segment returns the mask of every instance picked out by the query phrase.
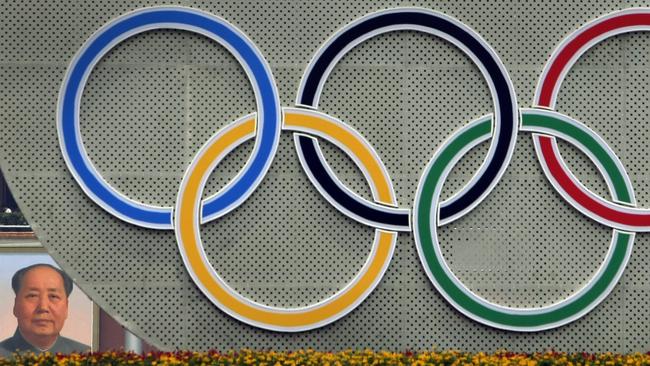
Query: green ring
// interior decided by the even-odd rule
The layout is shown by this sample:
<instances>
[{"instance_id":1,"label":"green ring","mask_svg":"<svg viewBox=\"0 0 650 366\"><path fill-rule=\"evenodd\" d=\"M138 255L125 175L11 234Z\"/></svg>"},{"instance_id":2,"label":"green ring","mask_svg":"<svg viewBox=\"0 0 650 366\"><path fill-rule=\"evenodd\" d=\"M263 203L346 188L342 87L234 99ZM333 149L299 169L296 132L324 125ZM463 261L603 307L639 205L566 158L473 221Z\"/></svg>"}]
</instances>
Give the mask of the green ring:
<instances>
[{"instance_id":1,"label":"green ring","mask_svg":"<svg viewBox=\"0 0 650 366\"><path fill-rule=\"evenodd\" d=\"M436 153L425 169L417 191L414 206L414 232L419 256L429 278L442 295L460 311L469 317L480 322L497 328L521 331L536 331L558 327L575 320L587 313L600 303L611 291L622 274L631 253L634 234L613 230L612 244L604 264L586 286L567 299L546 307L531 309L508 308L490 303L474 294L465 287L448 271L441 254L437 254L435 248L438 244L436 230L438 220L437 213L441 188L450 170L467 151L489 138L492 132L491 114L475 120L454 134ZM533 132L537 129L543 130L545 135L550 131L564 139L572 139L583 152L588 153L598 162L609 179L608 186L614 197L622 202L632 203L633 192L629 188L627 175L618 167L607 153L610 149L585 131L586 127L560 118L558 112L527 110L522 112L522 129Z\"/></svg>"}]
</instances>

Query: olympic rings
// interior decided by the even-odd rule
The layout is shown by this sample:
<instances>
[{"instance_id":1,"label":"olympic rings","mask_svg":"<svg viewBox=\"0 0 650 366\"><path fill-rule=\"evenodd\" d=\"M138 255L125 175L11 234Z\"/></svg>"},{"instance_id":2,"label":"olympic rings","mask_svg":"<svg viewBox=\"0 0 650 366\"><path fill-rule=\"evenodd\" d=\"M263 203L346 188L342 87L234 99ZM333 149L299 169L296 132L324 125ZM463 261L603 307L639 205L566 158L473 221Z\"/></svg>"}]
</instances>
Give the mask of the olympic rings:
<instances>
[{"instance_id":1,"label":"olympic rings","mask_svg":"<svg viewBox=\"0 0 650 366\"><path fill-rule=\"evenodd\" d=\"M513 86L506 69L496 54L479 35L460 22L441 13L419 8L402 8L380 11L355 20L335 33L313 57L302 78L296 100L297 108L280 108L277 88L269 66L255 45L239 30L224 20L208 13L188 8L163 6L138 10L117 18L98 30L78 51L65 74L58 100L57 125L61 150L68 169L88 197L117 218L145 228L174 230L181 256L189 274L207 298L226 313L248 324L275 331L292 332L317 328L337 320L358 306L381 281L395 250L398 231L411 231L411 215L419 258L432 284L458 310L472 319L497 328L521 331L535 331L557 327L577 319L598 305L611 291L621 276L631 254L635 234L621 231L650 231L650 209L638 209L630 180L622 164L603 139L583 124L565 115L552 111L561 82L572 65L588 48L610 36L636 30L650 30L650 9L633 9L616 12L585 25L566 39L553 54L540 79L535 98L537 109L518 109ZM79 114L81 96L91 70L110 49L130 36L161 27L200 33L220 43L232 53L244 68L253 86L258 112L248 115L221 129L208 140L193 159L183 177L174 208L154 206L135 201L110 186L92 164L81 141ZM340 120L316 111L323 86L333 68L349 50L373 36L396 30L416 30L441 37L458 47L474 61L486 79L494 101L494 113L475 120L458 131L438 149L427 166L418 185L413 210L398 207L390 177L378 154L362 136ZM503 174L512 156L518 130L532 132L539 161L550 182L571 205L595 220L614 229L611 244L602 265L584 287L560 302L539 308L510 308L491 303L473 293L454 276L443 258L435 229L468 213L490 193ZM299 308L279 308L262 305L240 295L227 284L210 264L203 248L199 231L200 224L219 218L237 207L250 196L267 172L277 150L281 130L292 131L300 163L311 182L325 199L346 216L375 229L375 236L370 255L361 270L349 284L332 296L315 304ZM559 154L555 137L568 141L589 156L605 179L614 203L592 193L571 173ZM351 157L370 185L373 201L362 198L344 185L327 164L316 137L330 141ZM235 147L252 138L256 140L253 153L239 174L219 192L201 202L205 182L221 160ZM479 170L466 186L445 202L440 202L440 192L450 170L468 150L492 138L487 155Z\"/></svg>"},{"instance_id":2,"label":"olympic rings","mask_svg":"<svg viewBox=\"0 0 650 366\"><path fill-rule=\"evenodd\" d=\"M502 329L522 331L536 331L558 327L579 318L595 307L609 294L620 278L631 254L634 235L614 230L610 248L602 265L586 285L568 298L549 306L525 309L505 307L490 302L473 293L453 274L444 260L436 232L440 214L432 209L439 207L439 196L447 176L453 167L467 151L491 137L490 121L492 117L488 115L474 121L461 129L440 147L426 168L417 190L414 206L414 229L416 245L420 259L430 279L440 293L462 313L479 322ZM630 181L621 166L608 160L612 155L607 145L585 126L576 121L554 112L526 108L522 113L522 131L551 134L572 143L591 158L605 176L608 187L615 199L628 200L632 195Z\"/></svg>"},{"instance_id":3,"label":"olympic rings","mask_svg":"<svg viewBox=\"0 0 650 366\"><path fill-rule=\"evenodd\" d=\"M173 229L171 207L159 207L141 203L127 197L109 185L99 173L90 160L81 141L79 118L81 96L89 75L96 64L108 51L127 38L146 31L158 29L179 29L201 34L223 45L233 54L243 67L252 83L260 113L258 130L259 135L250 158L240 173L219 193L205 200L203 212L203 221L210 221L227 213L241 204L255 189L269 168L277 148L281 126L281 111L277 89L270 68L255 45L239 30L222 19L208 13L189 8L164 6L137 10L117 18L105 25L89 38L74 57L65 75L59 96L57 115L57 124L61 149L66 165L85 193L103 209L126 222L152 229Z\"/></svg>"},{"instance_id":4,"label":"olympic rings","mask_svg":"<svg viewBox=\"0 0 650 366\"><path fill-rule=\"evenodd\" d=\"M494 51L478 34L462 23L444 14L420 8L401 8L381 11L359 18L341 29L326 42L315 55L305 71L299 87L296 105L308 108L317 108L323 86L332 69L348 51L368 39L387 32L401 30L414 30L438 36L452 43L470 57L479 68L486 80L493 97L495 106L495 126L493 142L483 163L476 174L465 187L442 204L441 209L441 222L445 224L460 218L481 202L492 190L503 174L512 156L516 141L518 122L518 110L514 88L505 68ZM302 143L297 143L296 148L303 151L306 147ZM374 217L366 219L370 221L381 221ZM401 225L408 221L402 218ZM303 169L310 169L303 164Z\"/></svg>"},{"instance_id":5,"label":"olympic rings","mask_svg":"<svg viewBox=\"0 0 650 366\"><path fill-rule=\"evenodd\" d=\"M332 296L316 304L301 308L287 309L266 306L245 298L237 293L225 283L210 264L204 251L199 232L200 212L200 202L205 184L210 174L227 153L255 134L254 115L249 115L224 128L212 137L200 150L188 168L179 191L175 213L175 230L181 255L190 275L205 295L216 305L231 316L254 326L277 331L302 331L317 328L339 319L355 308L372 292L383 276L389 264L396 245L397 233L382 231L377 228L370 256L361 270L349 284ZM369 181L373 195L377 201L387 204L396 204L396 198L385 169L368 143L341 122L318 112L295 109L285 109L284 130L307 132L320 136L343 148L361 167Z\"/></svg>"},{"instance_id":6,"label":"olympic rings","mask_svg":"<svg viewBox=\"0 0 650 366\"><path fill-rule=\"evenodd\" d=\"M608 201L595 194L581 184L562 161L555 138L547 136L538 136L534 139L539 159L554 188L571 204L582 213L596 221L613 228L639 232L650 232L650 209L637 208L635 203L618 200ZM553 53L545 67L538 84L535 96L535 104L542 108L554 109L557 96L563 79L579 57L596 44L613 36L636 31L650 31L650 9L629 9L610 14L588 23L567 37ZM625 203L635 206L630 208Z\"/></svg>"}]
</instances>

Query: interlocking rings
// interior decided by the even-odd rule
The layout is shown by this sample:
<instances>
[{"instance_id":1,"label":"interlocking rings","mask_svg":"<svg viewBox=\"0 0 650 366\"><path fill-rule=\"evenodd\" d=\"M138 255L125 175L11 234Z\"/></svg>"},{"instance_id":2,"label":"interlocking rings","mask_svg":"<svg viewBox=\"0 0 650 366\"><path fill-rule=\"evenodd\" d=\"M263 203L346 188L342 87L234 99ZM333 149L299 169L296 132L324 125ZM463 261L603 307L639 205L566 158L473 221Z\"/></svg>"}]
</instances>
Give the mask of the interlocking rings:
<instances>
[{"instance_id":1,"label":"interlocking rings","mask_svg":"<svg viewBox=\"0 0 650 366\"><path fill-rule=\"evenodd\" d=\"M226 313L246 323L266 329L290 332L314 329L337 320L358 306L380 282L389 264L396 245L397 231L411 231L411 210L398 207L390 177L378 154L362 136L340 120L316 111L323 86L333 68L349 50L371 37L391 31L415 30L441 37L459 48L474 61L486 79L494 101L494 113L480 118L463 127L439 148L426 168L419 183L412 213L416 247L426 273L439 292L462 313L477 321L498 328L521 331L533 331L557 327L577 319L598 305L610 292L621 276L631 254L634 234L619 230L650 231L650 210L624 206L637 206L631 184L622 164L603 139L580 122L559 113L543 109L518 109L514 89L505 68L496 54L479 35L460 22L441 13L419 8L403 8L380 11L355 20L335 33L314 56L303 75L296 101L297 108L281 108L276 87L270 68L253 43L235 27L213 15L189 8L164 6L139 10L117 18L98 30L81 48L73 59L64 78L59 97L57 124L61 148L66 165L87 196L118 219L150 229L174 229L184 264L195 283L212 302ZM200 149L185 172L174 208L153 206L138 202L120 193L106 182L92 164L81 141L79 114L81 95L90 72L102 56L118 43L135 34L158 28L187 30L207 36L225 46L243 66L253 86L259 112L244 117L222 128ZM473 293L455 277L444 260L436 233L436 227L452 222L472 210L490 193L502 176L512 157L518 130L532 132L538 157L549 180L567 201L588 216L614 229L610 247L602 265L586 285L568 298L552 305L538 308L510 308L491 303ZM345 215L376 230L370 255L361 270L348 285L332 296L310 306L298 308L269 307L245 298L232 289L209 263L200 238L199 225L227 214L247 199L267 172L277 149L281 130L293 132L300 163L312 183L328 202ZM535 98L536 106L552 110L561 81L577 58L594 44L610 36L634 30L650 30L650 9L629 9L601 18L581 28L560 45L543 71ZM571 142L592 160L605 179L614 202L606 201L586 189L570 172L558 153L555 137ZM342 184L326 162L316 137L327 139L350 156L369 183L374 203L363 198ZM468 150L489 138L491 143L487 156L476 174L465 187L445 202L439 202L442 185L453 166ZM203 189L211 172L231 150L252 137L255 141L253 153L240 173L220 191L202 202Z\"/></svg>"}]
</instances>

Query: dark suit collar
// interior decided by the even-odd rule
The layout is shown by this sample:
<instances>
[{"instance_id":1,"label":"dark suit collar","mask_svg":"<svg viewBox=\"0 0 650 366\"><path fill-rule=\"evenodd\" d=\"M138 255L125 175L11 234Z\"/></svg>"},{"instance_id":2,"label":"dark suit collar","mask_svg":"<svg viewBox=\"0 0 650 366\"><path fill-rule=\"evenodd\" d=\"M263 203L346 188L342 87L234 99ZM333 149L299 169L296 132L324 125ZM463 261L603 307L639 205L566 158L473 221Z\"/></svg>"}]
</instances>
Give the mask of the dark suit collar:
<instances>
[{"instance_id":1,"label":"dark suit collar","mask_svg":"<svg viewBox=\"0 0 650 366\"><path fill-rule=\"evenodd\" d=\"M30 343L24 338L17 327L13 337L15 344L15 348L19 349L23 351L31 351L37 353L45 352L48 350L41 350ZM60 341L62 337L57 337L57 339L52 345L49 349L55 348Z\"/></svg>"}]
</instances>

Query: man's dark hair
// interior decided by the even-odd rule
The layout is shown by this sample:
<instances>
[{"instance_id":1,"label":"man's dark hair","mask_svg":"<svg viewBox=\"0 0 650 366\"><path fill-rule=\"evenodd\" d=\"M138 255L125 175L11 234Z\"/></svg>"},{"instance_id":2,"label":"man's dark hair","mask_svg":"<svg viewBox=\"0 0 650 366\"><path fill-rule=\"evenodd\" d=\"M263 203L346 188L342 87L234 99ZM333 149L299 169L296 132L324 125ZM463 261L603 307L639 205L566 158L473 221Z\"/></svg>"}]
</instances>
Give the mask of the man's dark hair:
<instances>
[{"instance_id":1,"label":"man's dark hair","mask_svg":"<svg viewBox=\"0 0 650 366\"><path fill-rule=\"evenodd\" d=\"M19 270L13 275L12 280L12 287L15 294L17 295L20 290L22 286L23 279L27 273L31 270L35 268L42 267L47 267L52 269L56 271L62 278L66 295L68 298L73 288L73 282L71 278L61 270L49 264L41 263L28 266Z\"/></svg>"}]
</instances>

